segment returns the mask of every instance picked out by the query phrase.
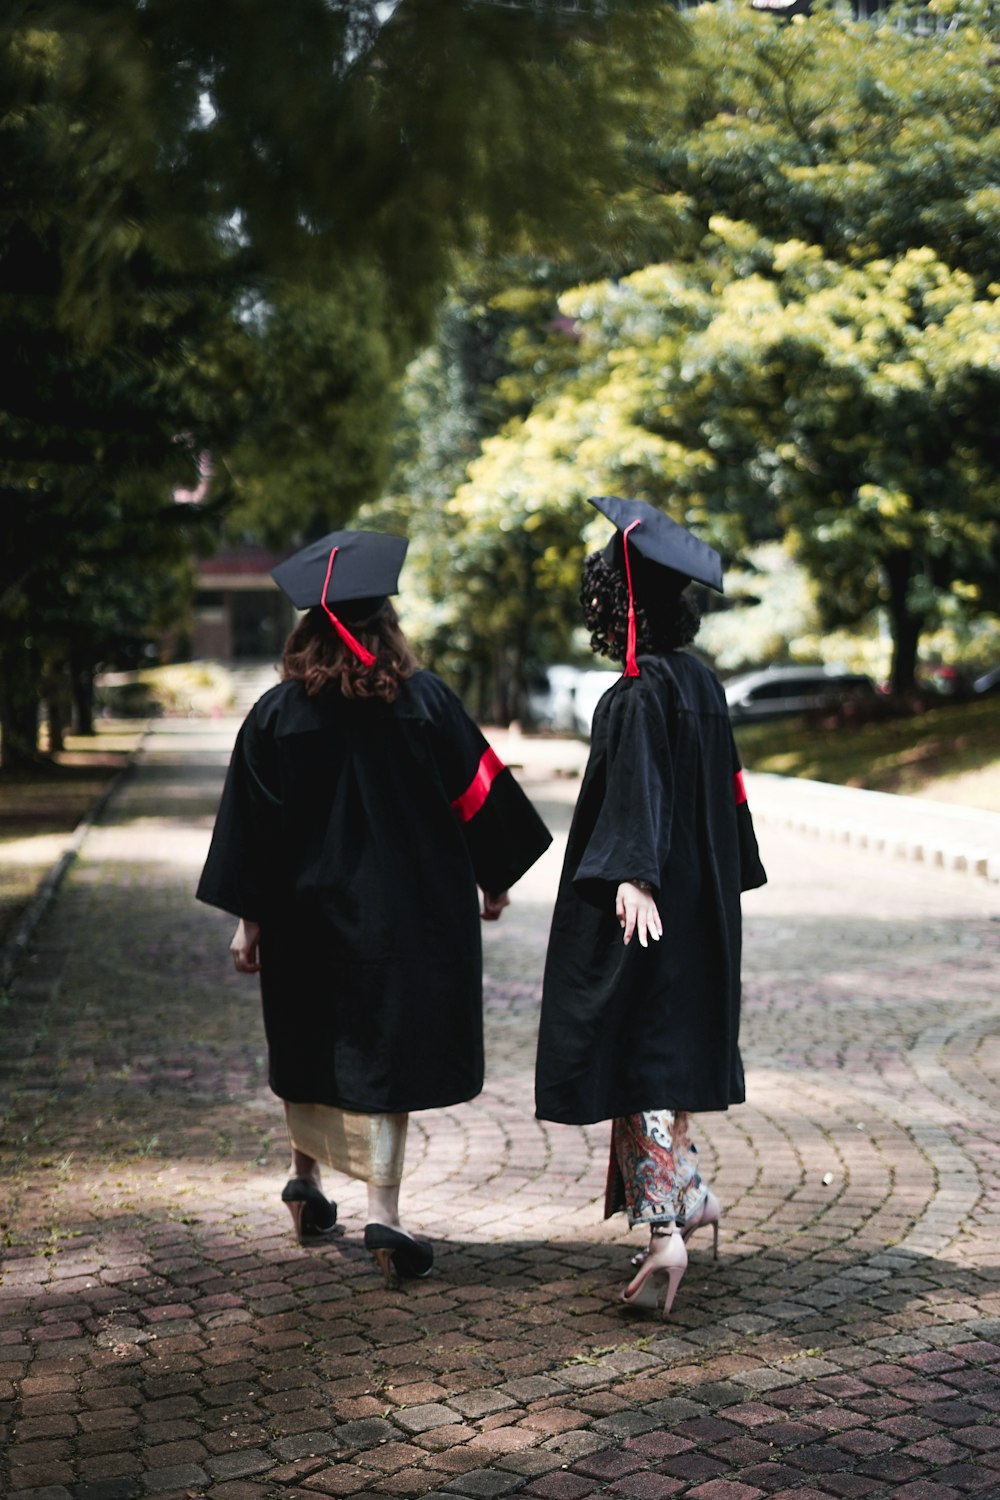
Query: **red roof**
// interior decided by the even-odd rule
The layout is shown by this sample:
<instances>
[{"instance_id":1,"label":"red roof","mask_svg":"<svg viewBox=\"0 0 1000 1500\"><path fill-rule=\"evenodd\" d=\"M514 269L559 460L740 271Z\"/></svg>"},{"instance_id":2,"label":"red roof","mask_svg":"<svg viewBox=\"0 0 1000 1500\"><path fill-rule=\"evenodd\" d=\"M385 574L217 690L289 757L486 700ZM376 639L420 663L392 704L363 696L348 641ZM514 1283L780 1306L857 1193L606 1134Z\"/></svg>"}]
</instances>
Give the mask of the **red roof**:
<instances>
[{"instance_id":1,"label":"red roof","mask_svg":"<svg viewBox=\"0 0 1000 1500\"><path fill-rule=\"evenodd\" d=\"M289 554L272 552L256 547L221 549L211 557L200 561L197 569L200 576L224 576L238 574L269 574L272 569Z\"/></svg>"}]
</instances>

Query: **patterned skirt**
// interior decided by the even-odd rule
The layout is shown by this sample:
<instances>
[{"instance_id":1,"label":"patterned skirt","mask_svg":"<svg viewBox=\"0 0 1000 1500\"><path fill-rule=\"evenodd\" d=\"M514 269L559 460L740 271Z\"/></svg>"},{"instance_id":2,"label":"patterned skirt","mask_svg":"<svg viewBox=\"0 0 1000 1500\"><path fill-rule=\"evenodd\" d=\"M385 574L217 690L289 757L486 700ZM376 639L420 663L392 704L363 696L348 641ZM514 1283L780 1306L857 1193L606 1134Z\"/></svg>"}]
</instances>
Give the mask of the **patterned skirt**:
<instances>
[{"instance_id":1,"label":"patterned skirt","mask_svg":"<svg viewBox=\"0 0 1000 1500\"><path fill-rule=\"evenodd\" d=\"M699 1176L697 1148L689 1137L689 1116L667 1110L650 1110L614 1119L605 1201L605 1218L623 1210L627 1212L630 1228L637 1224L651 1225L675 1223L682 1227L688 1216L698 1211L708 1191Z\"/></svg>"}]
</instances>

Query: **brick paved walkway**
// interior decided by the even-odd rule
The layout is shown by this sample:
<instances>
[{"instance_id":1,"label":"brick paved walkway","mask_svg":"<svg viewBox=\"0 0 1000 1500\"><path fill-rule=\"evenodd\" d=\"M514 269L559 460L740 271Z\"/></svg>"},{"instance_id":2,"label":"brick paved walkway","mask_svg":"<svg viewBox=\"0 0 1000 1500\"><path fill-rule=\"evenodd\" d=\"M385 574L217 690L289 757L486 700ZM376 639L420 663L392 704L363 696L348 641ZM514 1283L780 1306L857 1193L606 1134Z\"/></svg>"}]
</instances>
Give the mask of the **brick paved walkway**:
<instances>
[{"instance_id":1,"label":"brick paved walkway","mask_svg":"<svg viewBox=\"0 0 1000 1500\"><path fill-rule=\"evenodd\" d=\"M256 988L226 966L230 920L192 901L233 726L159 724L143 760L89 836L10 993L0 1064L5 1253L0 1300L0 1493L8 1500L129 1500L133 1497L422 1496L730 1500L775 1496L932 1500L1000 1496L1000 1039L997 1034L1000 897L988 882L768 826L761 829L772 885L746 898L746 1107L697 1121L704 1168L726 1210L719 1263L696 1235L689 1269L669 1323L616 1304L630 1249L622 1224L599 1219L608 1130L543 1126L531 1118L531 1070L540 968L561 841L515 891L516 903L487 937L488 1087L473 1105L414 1118L404 1209L439 1246L434 1277L388 1294L361 1246L363 1189L330 1177L346 1232L333 1249L299 1250L279 1200L287 1156L279 1108L265 1087ZM578 783L528 762L523 777L554 829L564 832Z\"/></svg>"}]
</instances>

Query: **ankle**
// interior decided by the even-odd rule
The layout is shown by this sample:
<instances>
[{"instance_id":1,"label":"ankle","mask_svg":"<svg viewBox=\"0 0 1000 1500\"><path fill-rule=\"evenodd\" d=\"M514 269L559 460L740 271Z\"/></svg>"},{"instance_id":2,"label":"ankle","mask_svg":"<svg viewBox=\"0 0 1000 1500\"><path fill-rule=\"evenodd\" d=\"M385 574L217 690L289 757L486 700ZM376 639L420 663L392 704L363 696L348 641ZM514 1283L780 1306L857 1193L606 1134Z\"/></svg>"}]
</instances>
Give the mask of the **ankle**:
<instances>
[{"instance_id":1,"label":"ankle","mask_svg":"<svg viewBox=\"0 0 1000 1500\"><path fill-rule=\"evenodd\" d=\"M298 1170L293 1163L290 1169L290 1177L294 1180L300 1180L315 1186L318 1190L321 1186L321 1177L319 1169L316 1165L306 1170Z\"/></svg>"},{"instance_id":2,"label":"ankle","mask_svg":"<svg viewBox=\"0 0 1000 1500\"><path fill-rule=\"evenodd\" d=\"M290 1176L312 1183L318 1187L320 1183L320 1164L317 1159L293 1147L291 1158L290 1171Z\"/></svg>"},{"instance_id":3,"label":"ankle","mask_svg":"<svg viewBox=\"0 0 1000 1500\"><path fill-rule=\"evenodd\" d=\"M399 1185L386 1186L374 1184L368 1184L367 1221L381 1224L390 1228L400 1229L399 1202Z\"/></svg>"}]
</instances>

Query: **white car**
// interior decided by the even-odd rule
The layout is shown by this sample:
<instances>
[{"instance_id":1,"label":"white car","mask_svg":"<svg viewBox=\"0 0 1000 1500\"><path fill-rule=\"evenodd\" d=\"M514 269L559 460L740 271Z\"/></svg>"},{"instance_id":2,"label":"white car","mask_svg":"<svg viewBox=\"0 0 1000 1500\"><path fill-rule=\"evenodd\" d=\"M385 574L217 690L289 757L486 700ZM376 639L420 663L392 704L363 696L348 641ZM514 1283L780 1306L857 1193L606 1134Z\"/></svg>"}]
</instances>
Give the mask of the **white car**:
<instances>
[{"instance_id":1,"label":"white car","mask_svg":"<svg viewBox=\"0 0 1000 1500\"><path fill-rule=\"evenodd\" d=\"M577 733L589 738L591 733L593 717L598 703L603 694L621 678L621 671L610 669L589 669L580 673L576 683L574 698L575 728Z\"/></svg>"},{"instance_id":2,"label":"white car","mask_svg":"<svg viewBox=\"0 0 1000 1500\"><path fill-rule=\"evenodd\" d=\"M531 723L535 727L563 733L573 733L576 729L575 704L575 692L577 681L582 674L579 668L563 664L557 664L549 667L530 683L527 694L527 705Z\"/></svg>"}]
</instances>

